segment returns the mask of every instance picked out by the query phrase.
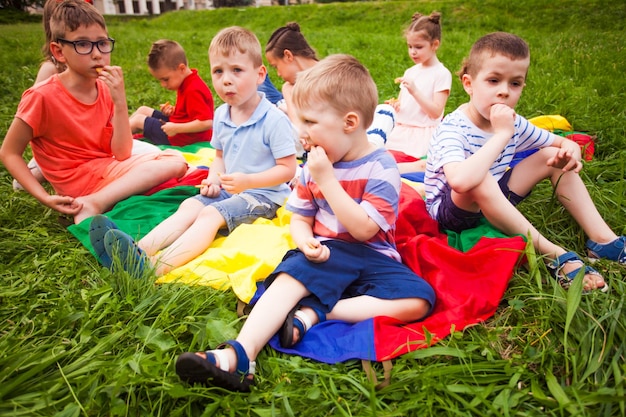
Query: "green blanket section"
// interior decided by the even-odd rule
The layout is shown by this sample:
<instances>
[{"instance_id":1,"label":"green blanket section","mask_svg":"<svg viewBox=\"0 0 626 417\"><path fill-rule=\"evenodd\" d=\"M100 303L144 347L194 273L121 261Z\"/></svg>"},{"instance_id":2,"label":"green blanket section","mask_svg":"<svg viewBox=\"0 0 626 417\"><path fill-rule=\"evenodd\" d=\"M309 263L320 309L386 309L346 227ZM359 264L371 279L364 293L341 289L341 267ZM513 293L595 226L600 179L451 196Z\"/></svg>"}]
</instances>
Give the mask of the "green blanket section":
<instances>
[{"instance_id":1,"label":"green blanket section","mask_svg":"<svg viewBox=\"0 0 626 417\"><path fill-rule=\"evenodd\" d=\"M185 199L198 194L198 189L191 186L179 186L160 191L150 196L133 196L116 204L113 209L105 214L121 229L134 238L139 239L144 236L152 229L162 221L174 213ZM76 225L69 226L68 230L81 241L84 246L94 253L89 238L89 229L91 217Z\"/></svg>"},{"instance_id":2,"label":"green blanket section","mask_svg":"<svg viewBox=\"0 0 626 417\"><path fill-rule=\"evenodd\" d=\"M448 242L449 246L454 248L463 252L468 252L482 237L493 238L505 238L512 237L501 232L484 219L482 219L477 227L465 230L459 233L447 230L446 233L448 236Z\"/></svg>"}]
</instances>

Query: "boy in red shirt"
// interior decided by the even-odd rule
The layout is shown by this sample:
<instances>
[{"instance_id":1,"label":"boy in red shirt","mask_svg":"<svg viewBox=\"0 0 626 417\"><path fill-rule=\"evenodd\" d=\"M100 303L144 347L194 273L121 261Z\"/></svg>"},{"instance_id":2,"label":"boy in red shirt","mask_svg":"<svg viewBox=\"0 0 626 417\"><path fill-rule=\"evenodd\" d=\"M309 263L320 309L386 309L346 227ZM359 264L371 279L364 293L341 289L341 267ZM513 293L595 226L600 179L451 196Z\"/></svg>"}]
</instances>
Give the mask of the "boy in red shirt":
<instances>
[{"instance_id":1,"label":"boy in red shirt","mask_svg":"<svg viewBox=\"0 0 626 417\"><path fill-rule=\"evenodd\" d=\"M130 118L130 123L133 133L143 132L144 140L159 145L167 145L182 146L198 142L209 142L212 137L214 106L212 94L205 82L201 79L196 70L188 67L185 53L180 44L171 40L160 40L154 42L148 56L148 64L149 70L153 77L159 81L162 87L172 91L177 91L177 99L175 105L167 103L160 106L160 110L156 110L146 106L141 106Z\"/></svg>"}]
</instances>

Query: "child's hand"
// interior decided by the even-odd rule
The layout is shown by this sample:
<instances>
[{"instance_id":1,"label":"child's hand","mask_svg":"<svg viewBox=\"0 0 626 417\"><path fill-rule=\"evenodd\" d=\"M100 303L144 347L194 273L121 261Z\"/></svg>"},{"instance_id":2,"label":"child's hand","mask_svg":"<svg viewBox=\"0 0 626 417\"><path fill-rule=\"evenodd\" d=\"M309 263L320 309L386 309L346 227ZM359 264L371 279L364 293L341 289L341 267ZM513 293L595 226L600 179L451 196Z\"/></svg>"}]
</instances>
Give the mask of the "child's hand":
<instances>
[{"instance_id":1,"label":"child's hand","mask_svg":"<svg viewBox=\"0 0 626 417\"><path fill-rule=\"evenodd\" d=\"M221 191L221 187L219 184L209 183L205 183L205 181L203 181L202 185L203 185L200 190L200 193L204 196L212 198L218 197Z\"/></svg>"},{"instance_id":2,"label":"child's hand","mask_svg":"<svg viewBox=\"0 0 626 417\"><path fill-rule=\"evenodd\" d=\"M396 98L393 98L386 100L384 103L392 106L396 112L398 112L400 108L399 100Z\"/></svg>"},{"instance_id":3,"label":"child's hand","mask_svg":"<svg viewBox=\"0 0 626 417\"><path fill-rule=\"evenodd\" d=\"M327 246L323 244L313 237L309 237L304 246L301 250L303 252L307 259L311 261L311 262L320 263L324 262L328 260L330 256L330 250Z\"/></svg>"},{"instance_id":4,"label":"child's hand","mask_svg":"<svg viewBox=\"0 0 626 417\"><path fill-rule=\"evenodd\" d=\"M402 86L406 89L409 94L413 95L418 91L414 82L403 81L405 80L403 78L401 85Z\"/></svg>"},{"instance_id":5,"label":"child's hand","mask_svg":"<svg viewBox=\"0 0 626 417\"><path fill-rule=\"evenodd\" d=\"M178 130L178 123L169 122L165 122L161 127L161 128L166 135L170 137L180 133Z\"/></svg>"},{"instance_id":6,"label":"child's hand","mask_svg":"<svg viewBox=\"0 0 626 417\"><path fill-rule=\"evenodd\" d=\"M514 125L516 114L512 108L504 104L496 104L491 106L489 119L495 133L499 133L508 138L509 139L515 134Z\"/></svg>"},{"instance_id":7,"label":"child's hand","mask_svg":"<svg viewBox=\"0 0 626 417\"><path fill-rule=\"evenodd\" d=\"M51 208L61 213L74 216L80 212L84 205L73 198L68 196L50 195L44 203L47 207Z\"/></svg>"},{"instance_id":8,"label":"child's hand","mask_svg":"<svg viewBox=\"0 0 626 417\"><path fill-rule=\"evenodd\" d=\"M172 115L174 111L174 106L172 106L167 100L167 102L161 105L160 106L160 111L163 115L168 116L168 117Z\"/></svg>"},{"instance_id":9,"label":"child's hand","mask_svg":"<svg viewBox=\"0 0 626 417\"><path fill-rule=\"evenodd\" d=\"M555 156L547 160L547 165L557 168L561 168L563 172L569 171L573 171L577 173L582 169L581 155L580 146L571 140L565 139L562 143Z\"/></svg>"},{"instance_id":10,"label":"child's hand","mask_svg":"<svg viewBox=\"0 0 626 417\"><path fill-rule=\"evenodd\" d=\"M228 174L220 174L220 179L222 187L224 190L232 194L236 194L244 191L250 188L248 180L248 175L240 172Z\"/></svg>"},{"instance_id":11,"label":"child's hand","mask_svg":"<svg viewBox=\"0 0 626 417\"><path fill-rule=\"evenodd\" d=\"M332 164L325 151L321 146L312 146L307 155L307 165L313 179L319 184L326 180L335 178L334 175Z\"/></svg>"},{"instance_id":12,"label":"child's hand","mask_svg":"<svg viewBox=\"0 0 626 417\"><path fill-rule=\"evenodd\" d=\"M126 99L123 73L121 67L117 66L105 66L99 73L98 78L104 82L108 86L113 102L117 104L122 100L126 104Z\"/></svg>"}]
</instances>

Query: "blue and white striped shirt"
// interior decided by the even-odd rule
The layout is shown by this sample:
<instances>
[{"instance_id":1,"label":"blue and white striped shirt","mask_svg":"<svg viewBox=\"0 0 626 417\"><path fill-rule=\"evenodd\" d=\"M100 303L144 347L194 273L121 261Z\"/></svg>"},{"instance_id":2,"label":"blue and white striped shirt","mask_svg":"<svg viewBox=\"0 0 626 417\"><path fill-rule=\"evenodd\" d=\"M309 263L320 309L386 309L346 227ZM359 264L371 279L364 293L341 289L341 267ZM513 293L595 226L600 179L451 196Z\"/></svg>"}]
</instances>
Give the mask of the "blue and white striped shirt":
<instances>
[{"instance_id":1,"label":"blue and white striped shirt","mask_svg":"<svg viewBox=\"0 0 626 417\"><path fill-rule=\"evenodd\" d=\"M425 177L426 205L431 217L437 219L442 196L449 188L443 169L446 164L454 162L462 162L478 151L493 135L476 127L462 110L458 109L445 117L433 135L428 152ZM535 126L522 116L516 115L514 124L515 132L489 170L490 174L498 181L508 168L516 153L550 146L554 140L554 135L550 132Z\"/></svg>"}]
</instances>

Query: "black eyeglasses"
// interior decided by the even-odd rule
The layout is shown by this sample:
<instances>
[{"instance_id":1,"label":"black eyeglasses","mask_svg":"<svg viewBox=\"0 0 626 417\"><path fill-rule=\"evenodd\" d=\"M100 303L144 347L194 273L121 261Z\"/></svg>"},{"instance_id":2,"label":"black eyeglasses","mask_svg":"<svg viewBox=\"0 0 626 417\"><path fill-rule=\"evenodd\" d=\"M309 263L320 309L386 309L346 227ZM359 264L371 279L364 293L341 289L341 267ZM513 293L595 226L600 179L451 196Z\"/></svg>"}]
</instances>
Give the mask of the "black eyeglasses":
<instances>
[{"instance_id":1,"label":"black eyeglasses","mask_svg":"<svg viewBox=\"0 0 626 417\"><path fill-rule=\"evenodd\" d=\"M111 38L104 39L94 42L86 40L70 41L62 38L58 38L57 42L74 45L73 46L77 54L84 55L90 54L93 51L94 45L101 53L106 54L113 52L115 40Z\"/></svg>"}]
</instances>

